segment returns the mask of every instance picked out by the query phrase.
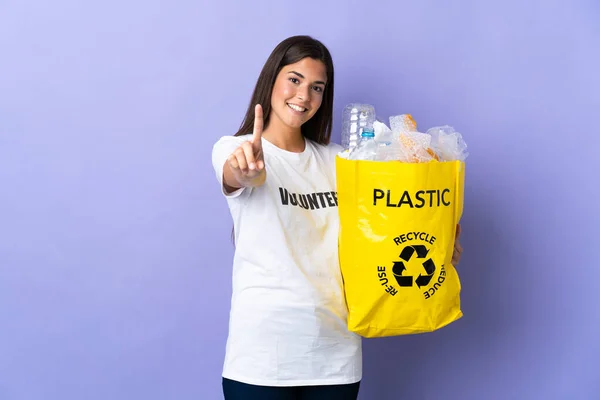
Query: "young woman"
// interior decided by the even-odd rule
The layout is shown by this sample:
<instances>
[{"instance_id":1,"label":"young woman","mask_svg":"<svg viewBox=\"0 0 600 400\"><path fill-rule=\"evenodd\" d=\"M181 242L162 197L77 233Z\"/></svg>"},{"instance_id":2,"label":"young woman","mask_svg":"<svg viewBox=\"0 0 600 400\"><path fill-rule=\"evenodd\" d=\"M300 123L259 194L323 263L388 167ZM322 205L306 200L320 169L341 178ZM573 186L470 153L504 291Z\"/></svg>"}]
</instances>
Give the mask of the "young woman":
<instances>
[{"instance_id":1,"label":"young woman","mask_svg":"<svg viewBox=\"0 0 600 400\"><path fill-rule=\"evenodd\" d=\"M335 178L335 157L342 146L330 143L334 90L334 69L330 51L320 42L308 36L296 36L284 40L274 49L260 73L249 108L240 129L235 135L220 138L213 148L212 163L233 219L236 248L233 263L233 288L229 330L223 374L223 388L226 400L264 399L357 400L362 371L361 338L346 329L347 312L338 257L338 218Z\"/></svg>"}]
</instances>

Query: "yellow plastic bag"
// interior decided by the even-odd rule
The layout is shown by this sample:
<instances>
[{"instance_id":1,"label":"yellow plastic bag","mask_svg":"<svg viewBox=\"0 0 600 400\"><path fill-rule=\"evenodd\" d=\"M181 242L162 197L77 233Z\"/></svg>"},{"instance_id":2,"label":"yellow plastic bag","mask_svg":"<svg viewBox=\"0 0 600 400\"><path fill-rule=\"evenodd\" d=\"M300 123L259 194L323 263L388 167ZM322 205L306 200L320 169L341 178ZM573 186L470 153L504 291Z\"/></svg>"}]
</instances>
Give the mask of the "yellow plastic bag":
<instances>
[{"instance_id":1,"label":"yellow plastic bag","mask_svg":"<svg viewBox=\"0 0 600 400\"><path fill-rule=\"evenodd\" d=\"M460 302L461 284L457 273L451 262L457 224L462 216L464 189L465 163L461 161L416 163L387 162L348 160L337 156L336 163L338 202L341 228L339 241L340 261L349 313L348 329L364 337L381 337L430 332L438 329L462 317Z\"/></svg>"}]
</instances>

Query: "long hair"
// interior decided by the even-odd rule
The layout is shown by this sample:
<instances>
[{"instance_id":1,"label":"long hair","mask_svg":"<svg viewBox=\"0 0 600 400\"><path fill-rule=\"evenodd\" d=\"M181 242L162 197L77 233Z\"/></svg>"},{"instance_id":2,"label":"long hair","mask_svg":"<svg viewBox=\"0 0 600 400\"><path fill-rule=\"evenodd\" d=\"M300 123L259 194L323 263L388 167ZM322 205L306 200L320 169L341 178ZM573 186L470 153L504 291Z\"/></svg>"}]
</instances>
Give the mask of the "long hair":
<instances>
[{"instance_id":1,"label":"long hair","mask_svg":"<svg viewBox=\"0 0 600 400\"><path fill-rule=\"evenodd\" d=\"M327 81L323 94L323 99L320 107L313 117L300 128L304 137L320 144L326 144L330 142L332 126L334 88L334 70L332 58L328 49L319 41L309 36L300 35L287 38L277 45L270 55L262 69L253 92L251 100L242 123L235 136L249 134L253 131L255 105L260 103L263 109L264 127L268 127L271 111L271 96L273 87L279 73L284 66L298 62L307 57L323 62L326 68Z\"/></svg>"}]
</instances>

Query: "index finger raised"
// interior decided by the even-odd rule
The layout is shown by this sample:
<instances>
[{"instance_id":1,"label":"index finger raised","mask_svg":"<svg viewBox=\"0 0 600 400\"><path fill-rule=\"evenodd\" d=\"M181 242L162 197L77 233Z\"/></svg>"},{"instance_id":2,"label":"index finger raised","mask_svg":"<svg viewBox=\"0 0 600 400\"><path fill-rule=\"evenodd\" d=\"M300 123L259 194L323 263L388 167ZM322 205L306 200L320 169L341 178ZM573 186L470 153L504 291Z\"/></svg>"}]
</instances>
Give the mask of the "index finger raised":
<instances>
[{"instance_id":1,"label":"index finger raised","mask_svg":"<svg viewBox=\"0 0 600 400\"><path fill-rule=\"evenodd\" d=\"M257 104L255 107L255 113L253 133L253 138L252 140L254 149L260 148L262 143L261 143L263 128L264 121L263 120L263 111L261 105Z\"/></svg>"}]
</instances>

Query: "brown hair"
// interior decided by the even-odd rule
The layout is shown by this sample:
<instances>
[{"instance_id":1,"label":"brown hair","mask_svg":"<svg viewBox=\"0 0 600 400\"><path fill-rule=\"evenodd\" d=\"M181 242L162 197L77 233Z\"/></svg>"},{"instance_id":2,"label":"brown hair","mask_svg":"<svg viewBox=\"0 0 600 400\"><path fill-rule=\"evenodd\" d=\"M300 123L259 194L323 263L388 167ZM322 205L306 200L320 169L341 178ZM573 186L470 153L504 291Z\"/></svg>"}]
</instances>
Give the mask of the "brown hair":
<instances>
[{"instance_id":1,"label":"brown hair","mask_svg":"<svg viewBox=\"0 0 600 400\"><path fill-rule=\"evenodd\" d=\"M334 83L334 70L332 58L328 49L319 41L309 36L294 36L286 39L277 45L265 63L257 81L250 103L243 121L235 136L252 133L254 120L254 110L256 104L261 104L263 109L264 127L268 127L271 108L271 96L273 87L278 74L284 66L298 62L307 57L323 62L326 68L327 82L323 94L323 100L321 106L311 119L301 126L302 136L320 144L328 144L331 138L333 109Z\"/></svg>"}]
</instances>

